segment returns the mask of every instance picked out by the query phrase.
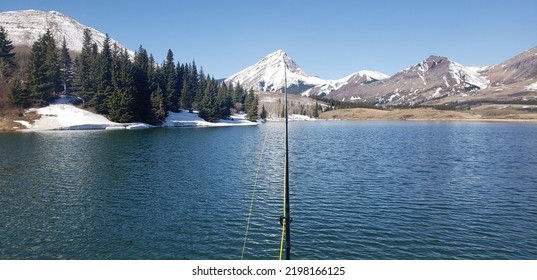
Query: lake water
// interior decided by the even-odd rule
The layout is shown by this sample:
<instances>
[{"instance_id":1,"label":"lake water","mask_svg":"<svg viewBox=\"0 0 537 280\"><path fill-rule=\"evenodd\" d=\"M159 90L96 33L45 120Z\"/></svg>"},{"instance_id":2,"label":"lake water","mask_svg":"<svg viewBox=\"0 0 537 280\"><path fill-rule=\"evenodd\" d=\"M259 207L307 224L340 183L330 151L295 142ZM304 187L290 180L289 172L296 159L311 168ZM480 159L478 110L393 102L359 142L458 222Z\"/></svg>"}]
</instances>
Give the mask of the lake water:
<instances>
[{"instance_id":1,"label":"lake water","mask_svg":"<svg viewBox=\"0 0 537 280\"><path fill-rule=\"evenodd\" d=\"M67 131L40 133L0 133L0 259L240 259L257 164L265 138L266 142L257 184L245 259L278 259L281 229L279 220L282 210L283 184L283 123L268 123L254 127L183 129L155 129L136 131ZM537 259L537 125L440 122L355 122L332 121L328 122L290 122L290 169L292 232L292 257L296 259Z\"/></svg>"}]
</instances>

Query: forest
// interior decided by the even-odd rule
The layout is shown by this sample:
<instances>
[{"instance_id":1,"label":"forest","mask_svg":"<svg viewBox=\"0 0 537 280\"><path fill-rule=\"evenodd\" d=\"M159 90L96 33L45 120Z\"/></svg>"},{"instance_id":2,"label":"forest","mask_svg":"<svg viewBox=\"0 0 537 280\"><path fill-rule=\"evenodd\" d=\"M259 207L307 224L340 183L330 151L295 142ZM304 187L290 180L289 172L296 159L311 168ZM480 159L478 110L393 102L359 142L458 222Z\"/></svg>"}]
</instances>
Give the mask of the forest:
<instances>
[{"instance_id":1,"label":"forest","mask_svg":"<svg viewBox=\"0 0 537 280\"><path fill-rule=\"evenodd\" d=\"M252 90L246 91L240 84L230 85L218 81L196 66L195 61L188 63L175 62L172 50L168 50L165 61L158 63L141 45L133 56L126 50L111 44L108 34L101 49L94 43L88 28L84 32L83 46L81 52L74 52L68 49L65 40L60 43L56 41L49 30L34 43L27 54L17 54L4 28L0 27L0 108L19 108L22 112L23 108L46 106L61 95L69 95L77 97L81 107L107 116L113 122L142 122L155 125L161 124L169 112L177 112L181 110L198 111L200 117L212 122L230 117L234 113L245 112L252 122L258 118L258 97Z\"/></svg>"}]
</instances>

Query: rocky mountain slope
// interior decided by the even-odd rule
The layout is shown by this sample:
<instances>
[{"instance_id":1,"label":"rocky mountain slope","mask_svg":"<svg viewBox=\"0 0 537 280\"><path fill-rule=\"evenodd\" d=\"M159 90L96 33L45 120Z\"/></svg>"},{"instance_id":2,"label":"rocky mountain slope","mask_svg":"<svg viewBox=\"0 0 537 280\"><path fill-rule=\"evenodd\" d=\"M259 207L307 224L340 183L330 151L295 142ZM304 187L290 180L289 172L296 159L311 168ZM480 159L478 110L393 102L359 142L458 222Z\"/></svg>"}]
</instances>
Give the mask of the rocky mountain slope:
<instances>
[{"instance_id":1,"label":"rocky mountain slope","mask_svg":"<svg viewBox=\"0 0 537 280\"><path fill-rule=\"evenodd\" d=\"M537 46L514 57L496 65L476 69L480 75L490 81L490 85L486 88L468 93L450 96L444 98L432 100L422 103L425 105L437 105L451 103L478 103L482 102L487 103L493 102L511 104L529 104L537 102Z\"/></svg>"},{"instance_id":2,"label":"rocky mountain slope","mask_svg":"<svg viewBox=\"0 0 537 280\"><path fill-rule=\"evenodd\" d=\"M327 97L342 100L359 100L379 104L402 105L411 105L418 104L427 100L483 89L488 87L490 83L487 79L471 68L465 67L445 57L437 56L430 56L430 57L411 67L397 73L390 78L375 82L364 84L348 84L329 94Z\"/></svg>"},{"instance_id":3,"label":"rocky mountain slope","mask_svg":"<svg viewBox=\"0 0 537 280\"><path fill-rule=\"evenodd\" d=\"M489 79L491 83L496 85L503 84L508 84L523 80L533 79L537 77L537 46L501 63L484 69L481 74Z\"/></svg>"},{"instance_id":4,"label":"rocky mountain slope","mask_svg":"<svg viewBox=\"0 0 537 280\"><path fill-rule=\"evenodd\" d=\"M21 10L23 11L12 11L0 13L0 24L7 32L9 38L15 46L19 45L30 46L49 28L59 45L65 37L68 49L79 52L82 48L84 29L89 29L95 42L100 49L105 39L105 34L82 24L72 18L57 12L53 11ZM126 49L123 45L111 38L111 44L117 44L120 49Z\"/></svg>"}]
</instances>

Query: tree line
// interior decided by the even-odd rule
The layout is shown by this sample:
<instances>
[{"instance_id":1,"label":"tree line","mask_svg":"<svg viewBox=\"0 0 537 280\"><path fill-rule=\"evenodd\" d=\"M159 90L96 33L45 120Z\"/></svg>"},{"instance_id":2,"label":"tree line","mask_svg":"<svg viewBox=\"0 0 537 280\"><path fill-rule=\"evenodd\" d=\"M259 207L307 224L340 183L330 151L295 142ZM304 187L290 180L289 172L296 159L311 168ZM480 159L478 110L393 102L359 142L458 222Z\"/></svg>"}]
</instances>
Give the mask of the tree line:
<instances>
[{"instance_id":1,"label":"tree line","mask_svg":"<svg viewBox=\"0 0 537 280\"><path fill-rule=\"evenodd\" d=\"M113 122L141 122L158 125L164 121L169 111L176 112L182 110L199 111L199 116L211 122L227 118L234 113L245 112L250 120L257 119L258 96L251 91L246 91L240 84L232 85L217 82L212 76L204 74L203 69L198 69L195 63L175 63L173 52L169 49L165 61L158 65L152 56L141 45L133 56L125 49L119 48L116 44L112 45L107 34L100 50L93 40L90 30L85 29L82 50L73 59L64 39L59 47L49 29L33 43L28 59L25 63L23 74L14 76L15 63L12 43L7 37L6 31L0 26L0 83L8 84L7 100L9 104L23 108L46 105L62 94L77 96L81 101L82 105L108 117Z\"/></svg>"}]
</instances>

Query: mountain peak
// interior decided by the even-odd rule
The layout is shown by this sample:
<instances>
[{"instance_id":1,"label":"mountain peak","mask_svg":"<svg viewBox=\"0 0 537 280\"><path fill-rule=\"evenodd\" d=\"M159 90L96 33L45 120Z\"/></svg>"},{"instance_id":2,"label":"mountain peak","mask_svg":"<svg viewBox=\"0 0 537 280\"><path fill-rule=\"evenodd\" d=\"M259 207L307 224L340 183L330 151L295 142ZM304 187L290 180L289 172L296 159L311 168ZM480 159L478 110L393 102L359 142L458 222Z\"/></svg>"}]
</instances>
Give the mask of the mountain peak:
<instances>
[{"instance_id":1,"label":"mountain peak","mask_svg":"<svg viewBox=\"0 0 537 280\"><path fill-rule=\"evenodd\" d=\"M282 90L285 84L285 76L287 76L287 88L290 93L300 93L319 84L323 84L325 81L319 78L311 76L304 72L298 64L288 56L286 52L282 50L278 50L269 54L255 64L229 77L226 81L234 84L239 83L244 87L248 89L250 88L256 91L266 91L273 92Z\"/></svg>"},{"instance_id":2,"label":"mountain peak","mask_svg":"<svg viewBox=\"0 0 537 280\"><path fill-rule=\"evenodd\" d=\"M287 56L287 53L283 50L280 49L268 55L269 56Z\"/></svg>"}]
</instances>

